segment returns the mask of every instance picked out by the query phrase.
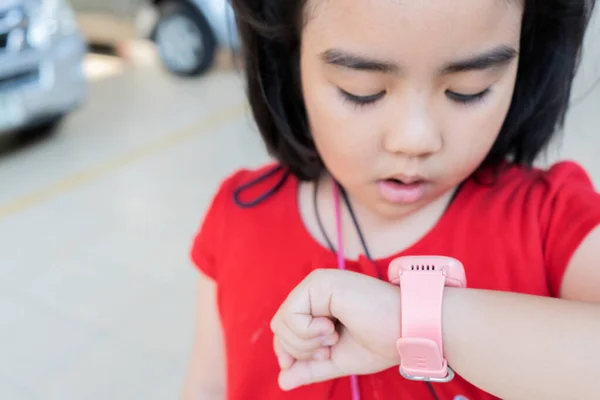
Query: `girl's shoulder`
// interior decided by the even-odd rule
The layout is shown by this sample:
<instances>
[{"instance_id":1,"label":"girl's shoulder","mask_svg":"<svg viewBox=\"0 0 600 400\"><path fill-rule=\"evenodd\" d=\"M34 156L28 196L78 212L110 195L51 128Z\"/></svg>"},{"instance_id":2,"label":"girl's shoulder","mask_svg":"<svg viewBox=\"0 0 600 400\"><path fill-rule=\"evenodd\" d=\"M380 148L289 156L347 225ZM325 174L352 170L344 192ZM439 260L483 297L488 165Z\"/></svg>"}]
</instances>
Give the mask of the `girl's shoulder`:
<instances>
[{"instance_id":1,"label":"girl's shoulder","mask_svg":"<svg viewBox=\"0 0 600 400\"><path fill-rule=\"evenodd\" d=\"M513 167L517 174L521 175L525 182L537 185L543 186L546 190L553 191L573 186L583 187L587 187L593 190L593 183L587 171L579 164L573 161L561 161L544 168L534 168L528 169L521 167Z\"/></svg>"},{"instance_id":2,"label":"girl's shoulder","mask_svg":"<svg viewBox=\"0 0 600 400\"><path fill-rule=\"evenodd\" d=\"M258 234L262 231L269 230L269 224L285 224L293 215L295 194L297 189L297 178L287 172L279 164L272 163L254 168L242 168L235 171L221 181L206 210L192 244L191 255L192 261L200 270L213 279L217 278L216 258L230 250L233 239L244 236L244 240L236 240L236 242L248 242L248 235Z\"/></svg>"},{"instance_id":3,"label":"girl's shoulder","mask_svg":"<svg viewBox=\"0 0 600 400\"><path fill-rule=\"evenodd\" d=\"M457 219L470 221L468 229L491 243L498 243L506 253L510 249L518 249L518 254L513 255L516 260L526 253L541 257L540 265L544 265L547 280L554 294L558 293L564 272L572 255L590 232L600 224L600 197L589 175L581 165L571 161L562 161L543 168L530 168L512 165L507 165L498 172L490 173L485 176L469 180L464 187L461 196L460 206L455 213Z\"/></svg>"},{"instance_id":4,"label":"girl's shoulder","mask_svg":"<svg viewBox=\"0 0 600 400\"><path fill-rule=\"evenodd\" d=\"M205 215L205 221L214 214L232 215L238 216L242 214L250 217L266 213L272 213L274 209L284 205L289 205L290 197L295 195L298 182L297 178L291 174L277 163L271 163L252 168L241 168L236 170L220 182L219 186Z\"/></svg>"},{"instance_id":5,"label":"girl's shoulder","mask_svg":"<svg viewBox=\"0 0 600 400\"><path fill-rule=\"evenodd\" d=\"M543 238L556 232L571 232L579 228L581 233L585 233L591 227L600 223L600 194L595 188L590 176L580 164L570 161L561 161L546 167L527 167L507 164L500 169L486 172L469 180L464 186L462 196L462 204L479 214L484 214L488 218L497 218L507 224L511 221L517 226L521 226L525 223L538 225Z\"/></svg>"},{"instance_id":6,"label":"girl's shoulder","mask_svg":"<svg viewBox=\"0 0 600 400\"><path fill-rule=\"evenodd\" d=\"M552 202L556 196L575 196L581 198L592 198L596 201L598 195L589 174L580 164L572 161L561 161L546 167L529 167L517 165L506 164L498 169L485 170L474 176L466 183L467 191L476 197L482 196L487 200L498 199L500 203L511 198L513 203L520 198L535 203Z\"/></svg>"}]
</instances>

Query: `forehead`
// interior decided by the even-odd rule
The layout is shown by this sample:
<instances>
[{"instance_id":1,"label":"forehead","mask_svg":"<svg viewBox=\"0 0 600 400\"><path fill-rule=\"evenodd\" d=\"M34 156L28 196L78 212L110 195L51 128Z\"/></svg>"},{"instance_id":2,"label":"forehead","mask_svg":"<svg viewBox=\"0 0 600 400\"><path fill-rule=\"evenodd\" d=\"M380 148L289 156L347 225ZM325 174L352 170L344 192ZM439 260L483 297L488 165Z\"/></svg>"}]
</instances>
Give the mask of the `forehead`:
<instances>
[{"instance_id":1,"label":"forehead","mask_svg":"<svg viewBox=\"0 0 600 400\"><path fill-rule=\"evenodd\" d=\"M303 43L316 52L326 51L330 48L338 48L393 60L405 64L410 61L420 61L445 60L467 55L502 44L518 47L522 15L522 4L517 0L508 0L309 0L306 5L306 20L303 33Z\"/></svg>"}]
</instances>

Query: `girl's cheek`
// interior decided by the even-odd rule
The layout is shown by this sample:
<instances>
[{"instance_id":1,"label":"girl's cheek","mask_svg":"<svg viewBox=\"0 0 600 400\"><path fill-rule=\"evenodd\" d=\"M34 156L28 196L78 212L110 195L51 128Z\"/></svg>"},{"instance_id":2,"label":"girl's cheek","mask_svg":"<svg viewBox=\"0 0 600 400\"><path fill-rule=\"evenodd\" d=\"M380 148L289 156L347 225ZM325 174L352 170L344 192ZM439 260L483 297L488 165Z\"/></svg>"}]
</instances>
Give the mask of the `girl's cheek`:
<instances>
[{"instance_id":1,"label":"girl's cheek","mask_svg":"<svg viewBox=\"0 0 600 400\"><path fill-rule=\"evenodd\" d=\"M377 157L377 147L374 141L374 135L366 130L358 127L349 120L346 119L344 123L339 121L325 125L320 126L319 132L316 133L314 138L321 156L330 169L337 175L341 177L345 176L362 175L367 171L372 169L373 164Z\"/></svg>"}]
</instances>

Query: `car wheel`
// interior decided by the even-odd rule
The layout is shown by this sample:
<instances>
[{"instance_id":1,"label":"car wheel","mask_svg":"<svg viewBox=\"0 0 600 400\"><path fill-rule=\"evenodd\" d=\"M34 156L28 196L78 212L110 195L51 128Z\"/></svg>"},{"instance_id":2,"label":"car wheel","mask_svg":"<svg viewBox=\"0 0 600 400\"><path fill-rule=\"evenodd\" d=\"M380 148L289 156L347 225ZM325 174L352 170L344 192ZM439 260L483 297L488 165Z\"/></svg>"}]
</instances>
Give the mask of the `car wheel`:
<instances>
[{"instance_id":1,"label":"car wheel","mask_svg":"<svg viewBox=\"0 0 600 400\"><path fill-rule=\"evenodd\" d=\"M24 128L20 129L15 132L15 137L18 142L29 142L47 138L53 136L57 131L66 116L61 114L41 119Z\"/></svg>"},{"instance_id":2,"label":"car wheel","mask_svg":"<svg viewBox=\"0 0 600 400\"><path fill-rule=\"evenodd\" d=\"M61 114L48 117L39 120L27 127L21 131L21 135L26 136L43 136L53 134L59 127L65 118L65 115Z\"/></svg>"},{"instance_id":3,"label":"car wheel","mask_svg":"<svg viewBox=\"0 0 600 400\"><path fill-rule=\"evenodd\" d=\"M203 74L211 67L214 61L216 49L216 41L213 33L207 21L200 11L186 2L170 0L161 4L159 9L160 15L155 29L154 38L161 61L170 72L180 76L194 76Z\"/></svg>"}]
</instances>

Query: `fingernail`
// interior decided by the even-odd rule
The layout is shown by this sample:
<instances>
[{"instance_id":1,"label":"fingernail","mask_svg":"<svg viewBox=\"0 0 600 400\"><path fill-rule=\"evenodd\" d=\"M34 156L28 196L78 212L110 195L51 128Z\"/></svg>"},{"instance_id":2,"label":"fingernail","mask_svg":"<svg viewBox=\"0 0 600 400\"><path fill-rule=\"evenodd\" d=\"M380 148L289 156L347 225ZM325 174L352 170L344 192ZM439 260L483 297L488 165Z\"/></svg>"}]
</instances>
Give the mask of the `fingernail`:
<instances>
[{"instance_id":1,"label":"fingernail","mask_svg":"<svg viewBox=\"0 0 600 400\"><path fill-rule=\"evenodd\" d=\"M324 353L320 351L316 353L315 353L313 357L314 360L319 361L324 361L326 357Z\"/></svg>"}]
</instances>

